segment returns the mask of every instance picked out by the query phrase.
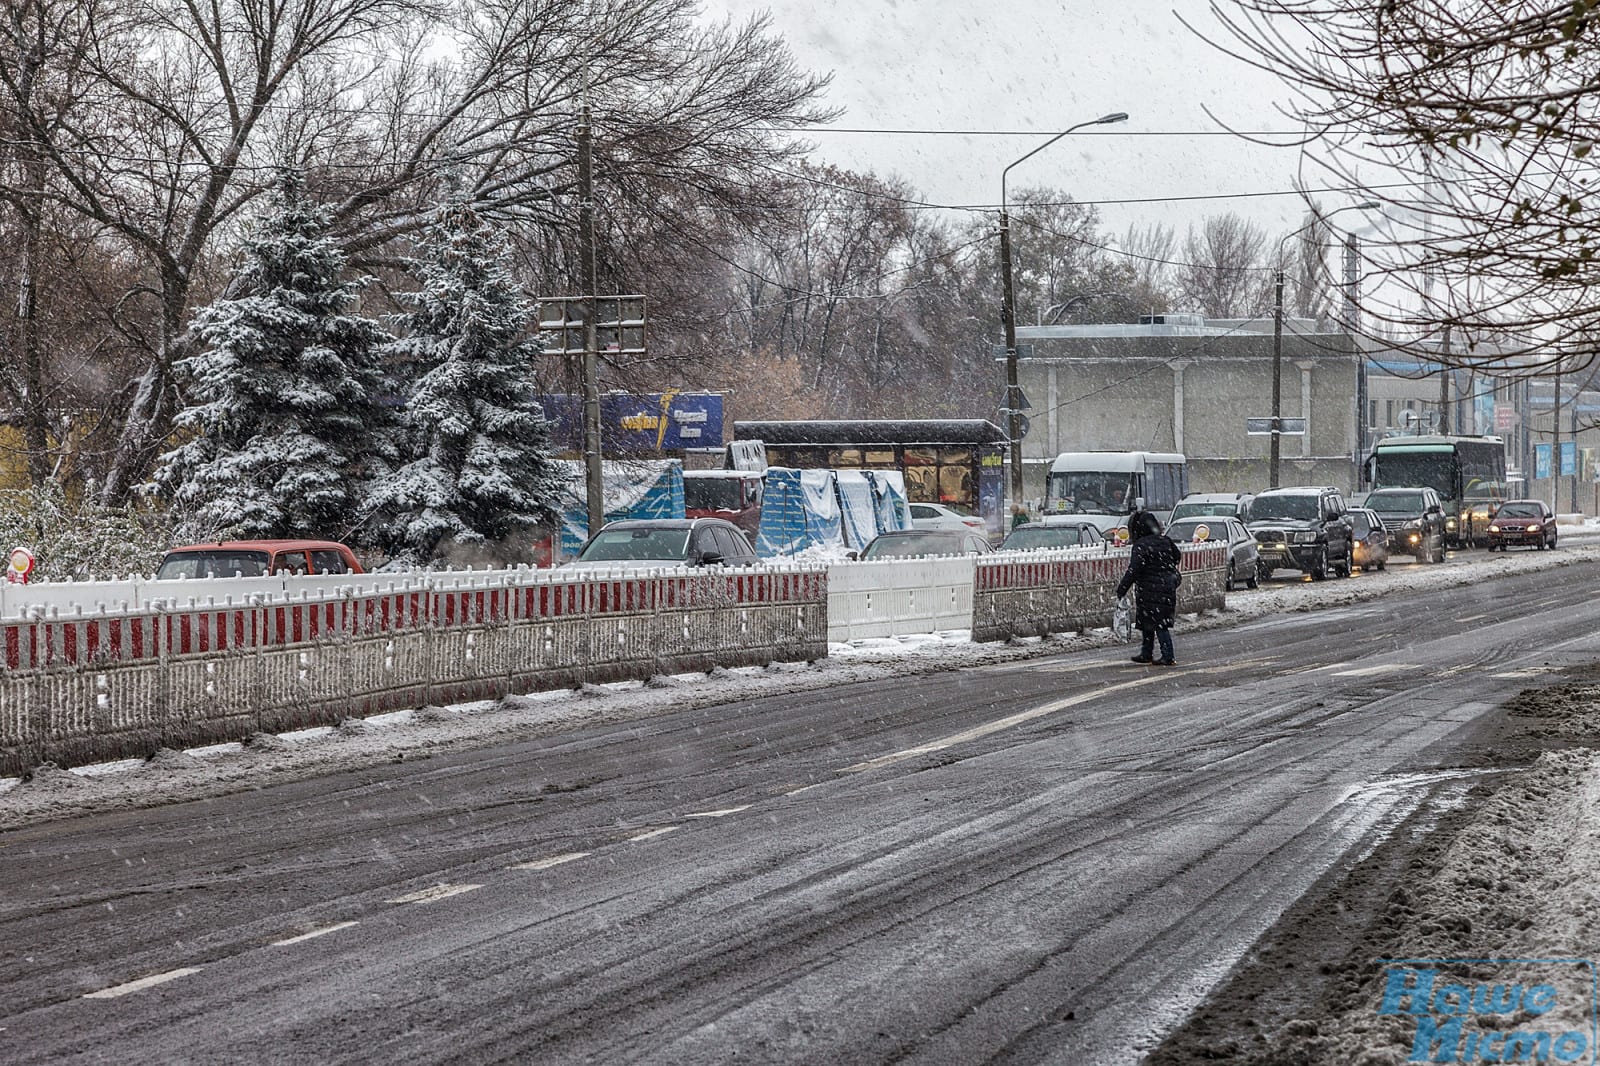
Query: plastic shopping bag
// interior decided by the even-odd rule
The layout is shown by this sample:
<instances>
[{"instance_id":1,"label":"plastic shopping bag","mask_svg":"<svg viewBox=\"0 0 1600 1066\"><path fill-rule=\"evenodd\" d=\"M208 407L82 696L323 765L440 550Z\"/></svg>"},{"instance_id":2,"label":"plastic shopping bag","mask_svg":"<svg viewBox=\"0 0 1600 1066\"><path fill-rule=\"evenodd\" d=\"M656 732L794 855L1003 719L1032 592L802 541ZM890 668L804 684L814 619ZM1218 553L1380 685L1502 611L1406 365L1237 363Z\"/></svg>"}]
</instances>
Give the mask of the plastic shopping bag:
<instances>
[{"instance_id":1,"label":"plastic shopping bag","mask_svg":"<svg viewBox=\"0 0 1600 1066\"><path fill-rule=\"evenodd\" d=\"M1118 598L1114 609L1111 629L1115 636L1124 642L1130 642L1134 633L1135 604L1131 593Z\"/></svg>"}]
</instances>

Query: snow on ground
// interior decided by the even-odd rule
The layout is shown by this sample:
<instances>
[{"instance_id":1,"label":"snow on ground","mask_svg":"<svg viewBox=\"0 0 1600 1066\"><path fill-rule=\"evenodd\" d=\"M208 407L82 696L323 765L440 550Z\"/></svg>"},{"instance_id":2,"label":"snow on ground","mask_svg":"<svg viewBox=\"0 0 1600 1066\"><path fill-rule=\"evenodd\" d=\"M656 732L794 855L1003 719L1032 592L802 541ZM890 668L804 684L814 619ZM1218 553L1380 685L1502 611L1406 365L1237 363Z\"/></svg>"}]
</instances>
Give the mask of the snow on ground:
<instances>
[{"instance_id":1,"label":"snow on ground","mask_svg":"<svg viewBox=\"0 0 1600 1066\"><path fill-rule=\"evenodd\" d=\"M241 744L225 744L65 770L42 769L29 780L0 779L0 829L87 811L146 807L382 763L548 735L568 729L626 721L666 712L876 679L1001 663L1119 645L1108 629L1083 633L1024 639L998 644L974 644L966 630L830 644L828 658L813 664L795 663L679 675L456 705L403 711L279 735L258 735ZM1600 555L1596 536L1567 535L1557 552L1461 553L1447 563L1429 566L1399 562L1382 572L1323 582L1271 581L1258 590L1230 593L1223 613L1181 619L1176 632L1181 663L1184 632L1230 626L1280 613L1326 609L1433 588L1460 586L1520 572L1594 563Z\"/></svg>"}]
</instances>

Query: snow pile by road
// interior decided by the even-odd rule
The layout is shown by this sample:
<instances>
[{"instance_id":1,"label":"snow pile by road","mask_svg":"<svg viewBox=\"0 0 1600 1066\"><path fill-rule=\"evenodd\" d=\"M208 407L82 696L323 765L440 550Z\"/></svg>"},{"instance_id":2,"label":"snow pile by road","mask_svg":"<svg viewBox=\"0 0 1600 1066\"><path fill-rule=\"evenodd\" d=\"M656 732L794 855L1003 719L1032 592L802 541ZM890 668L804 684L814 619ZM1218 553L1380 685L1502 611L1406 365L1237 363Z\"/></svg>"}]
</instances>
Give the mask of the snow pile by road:
<instances>
[{"instance_id":1,"label":"snow pile by road","mask_svg":"<svg viewBox=\"0 0 1600 1066\"><path fill-rule=\"evenodd\" d=\"M1043 639L1032 638L1001 644L974 644L965 630L830 645L828 658L813 664L787 664L667 677L438 708L401 711L347 724L191 750L184 759L167 752L150 760L127 760L66 771L44 770L25 782L0 778L0 829L90 810L146 807L382 763L543 736L583 726L610 724L667 712L897 676L957 669L1116 646L1122 642L1104 629ZM1273 614L1327 608L1433 588L1470 584L1505 575L1562 566L1592 564L1600 555L1600 546L1583 546L1555 552L1472 553L1440 566L1392 566L1386 573L1360 574L1350 580L1273 582L1254 592L1230 593L1225 612L1180 621L1178 632L1222 627Z\"/></svg>"}]
</instances>

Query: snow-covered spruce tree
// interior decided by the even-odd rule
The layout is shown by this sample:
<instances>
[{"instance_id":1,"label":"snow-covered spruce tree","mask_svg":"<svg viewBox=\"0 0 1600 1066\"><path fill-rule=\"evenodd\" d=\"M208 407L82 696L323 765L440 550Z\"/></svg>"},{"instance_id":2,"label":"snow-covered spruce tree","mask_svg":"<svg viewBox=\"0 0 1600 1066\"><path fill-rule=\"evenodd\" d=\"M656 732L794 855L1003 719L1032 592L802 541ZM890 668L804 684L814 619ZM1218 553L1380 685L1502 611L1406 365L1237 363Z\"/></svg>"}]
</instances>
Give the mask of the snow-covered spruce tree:
<instances>
[{"instance_id":1,"label":"snow-covered spruce tree","mask_svg":"<svg viewBox=\"0 0 1600 1066\"><path fill-rule=\"evenodd\" d=\"M446 204L423 235L420 258L412 264L422 288L399 298L412 308L398 319L402 338L389 345L385 358L392 374L402 377L401 465L394 475L375 484L369 502L374 524L389 552L425 561L441 558L505 562L526 559L534 530L554 523L559 480L551 463L549 430L537 401L532 361L541 349L525 332L530 307L505 265L511 257L505 240L464 203Z\"/></svg>"},{"instance_id":2,"label":"snow-covered spruce tree","mask_svg":"<svg viewBox=\"0 0 1600 1066\"><path fill-rule=\"evenodd\" d=\"M380 405L382 347L391 339L376 322L345 312L361 283L340 278L347 261L330 236L326 212L307 200L297 180L287 178L246 246L246 258L231 289L243 295L223 298L195 313L194 328L206 349L177 363L189 405L178 416L179 431L194 434L191 440L163 456L154 481L188 517L186 524L218 536L347 538L358 522L365 480L387 472L392 446L386 410Z\"/></svg>"}]
</instances>

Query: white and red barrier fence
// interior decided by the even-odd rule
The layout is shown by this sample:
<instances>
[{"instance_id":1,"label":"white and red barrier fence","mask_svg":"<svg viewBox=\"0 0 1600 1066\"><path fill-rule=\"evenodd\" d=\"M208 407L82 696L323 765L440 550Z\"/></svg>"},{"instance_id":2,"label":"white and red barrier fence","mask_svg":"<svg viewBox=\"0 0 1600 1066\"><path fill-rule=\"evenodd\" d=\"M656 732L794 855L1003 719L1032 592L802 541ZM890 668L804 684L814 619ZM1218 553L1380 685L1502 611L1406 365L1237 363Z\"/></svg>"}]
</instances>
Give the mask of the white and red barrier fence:
<instances>
[{"instance_id":1,"label":"white and red barrier fence","mask_svg":"<svg viewBox=\"0 0 1600 1066\"><path fill-rule=\"evenodd\" d=\"M524 570L418 578L387 592L344 588L251 606L160 606L0 622L6 669L0 677L0 774L20 772L45 760L69 765L339 721L388 709L726 666L813 659L826 655L826 573L819 569L781 568L756 571L585 574Z\"/></svg>"},{"instance_id":2,"label":"white and red barrier fence","mask_svg":"<svg viewBox=\"0 0 1600 1066\"><path fill-rule=\"evenodd\" d=\"M1128 550L1095 548L989 556L899 560L739 571L682 570L610 573L518 570L248 579L212 582L81 583L75 604L65 582L37 601L12 596L0 621L0 774L20 773L45 760L70 765L323 724L392 709L695 670L822 658L828 642L969 628L977 641L1109 626ZM1227 559L1221 546L1184 546L1179 612L1222 608Z\"/></svg>"}]
</instances>

